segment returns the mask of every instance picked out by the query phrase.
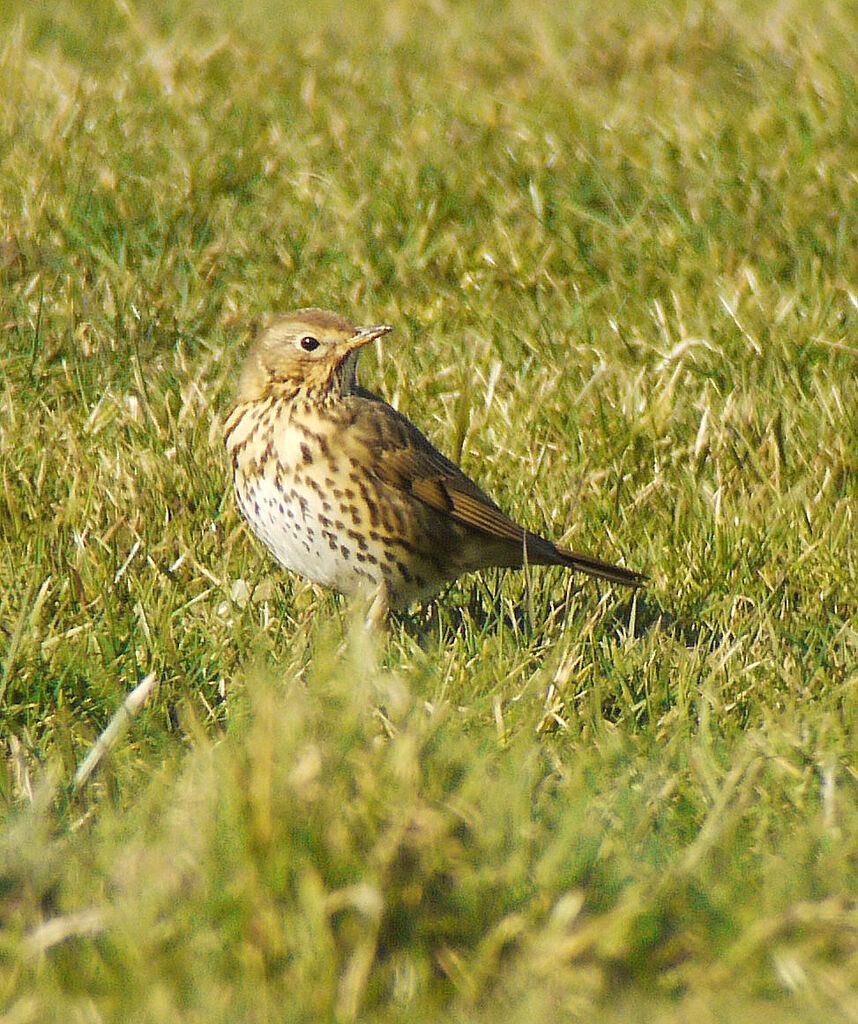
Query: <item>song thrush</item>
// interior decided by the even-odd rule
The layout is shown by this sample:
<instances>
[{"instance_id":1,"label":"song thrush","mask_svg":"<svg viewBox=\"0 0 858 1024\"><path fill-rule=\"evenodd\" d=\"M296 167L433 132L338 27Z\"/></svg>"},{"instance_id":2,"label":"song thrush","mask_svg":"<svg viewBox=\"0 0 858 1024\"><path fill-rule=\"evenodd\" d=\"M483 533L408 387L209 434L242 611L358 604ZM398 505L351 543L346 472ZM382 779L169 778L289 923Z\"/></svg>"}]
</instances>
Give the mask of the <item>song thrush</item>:
<instances>
[{"instance_id":1,"label":"song thrush","mask_svg":"<svg viewBox=\"0 0 858 1024\"><path fill-rule=\"evenodd\" d=\"M283 566L313 581L348 594L363 590L374 596L376 609L401 608L434 592L463 573L481 568L559 565L619 584L639 586L646 576L558 546L516 524L455 464L439 452L408 419L356 382L356 365L360 348L392 330L386 325L358 328L343 316L311 307L271 318L252 345L241 372L236 403L225 424L225 443L231 459L237 504L253 531Z\"/></svg>"}]
</instances>

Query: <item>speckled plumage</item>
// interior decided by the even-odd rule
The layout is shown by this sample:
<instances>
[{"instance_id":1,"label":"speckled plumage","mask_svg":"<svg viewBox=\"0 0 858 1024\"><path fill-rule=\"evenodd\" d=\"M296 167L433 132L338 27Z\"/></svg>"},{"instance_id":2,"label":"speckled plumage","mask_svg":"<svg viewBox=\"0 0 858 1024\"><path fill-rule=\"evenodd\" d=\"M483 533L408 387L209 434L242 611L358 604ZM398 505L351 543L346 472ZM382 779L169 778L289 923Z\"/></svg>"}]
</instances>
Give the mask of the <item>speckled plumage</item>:
<instances>
[{"instance_id":1,"label":"speckled plumage","mask_svg":"<svg viewBox=\"0 0 858 1024\"><path fill-rule=\"evenodd\" d=\"M254 532L283 566L313 581L348 594L363 590L375 596L382 608L401 608L429 595L464 572L491 566L519 567L525 564L563 565L603 579L636 587L645 576L560 547L514 524L487 495L395 409L357 384L356 365L359 348L392 329L386 326L359 329L339 315L318 309L304 309L270 319L251 347L242 369L236 404L226 422L225 441L232 463L237 504Z\"/></svg>"}]
</instances>

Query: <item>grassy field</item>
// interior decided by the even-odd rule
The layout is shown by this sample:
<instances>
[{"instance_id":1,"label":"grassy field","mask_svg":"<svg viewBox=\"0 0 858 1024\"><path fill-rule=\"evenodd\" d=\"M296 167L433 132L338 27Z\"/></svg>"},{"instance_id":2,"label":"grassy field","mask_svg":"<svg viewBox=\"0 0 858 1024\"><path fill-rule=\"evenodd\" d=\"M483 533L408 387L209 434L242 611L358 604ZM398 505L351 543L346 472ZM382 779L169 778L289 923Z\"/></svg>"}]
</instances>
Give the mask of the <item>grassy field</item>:
<instances>
[{"instance_id":1,"label":"grassy field","mask_svg":"<svg viewBox=\"0 0 858 1024\"><path fill-rule=\"evenodd\" d=\"M7 1L0 9L0 1009L3 1022L82 1021L858 1021L858 48L856 5L816 0L590 4L367 0L363 4L106 0ZM313 303L397 329L363 357L363 381L404 411L519 519L559 540L649 573L652 583L636 596L549 570L464 578L432 606L393 620L388 638L367 638L348 604L276 569L234 511L220 435L242 353L261 314ZM75 771L128 693L146 676L157 684L147 703L86 786L73 789Z\"/></svg>"}]
</instances>

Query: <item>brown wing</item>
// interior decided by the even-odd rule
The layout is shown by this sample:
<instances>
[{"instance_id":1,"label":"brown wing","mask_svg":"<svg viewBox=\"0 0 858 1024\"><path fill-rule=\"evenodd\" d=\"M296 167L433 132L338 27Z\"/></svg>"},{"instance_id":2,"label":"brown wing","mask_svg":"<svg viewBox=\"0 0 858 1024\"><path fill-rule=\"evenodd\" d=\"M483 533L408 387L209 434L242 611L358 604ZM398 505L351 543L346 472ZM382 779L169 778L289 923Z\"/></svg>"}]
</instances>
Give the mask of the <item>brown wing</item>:
<instances>
[{"instance_id":1,"label":"brown wing","mask_svg":"<svg viewBox=\"0 0 858 1024\"><path fill-rule=\"evenodd\" d=\"M454 463L437 450L411 422L372 393L359 388L345 402L359 435L366 440L374 471L379 478L388 484L411 494L431 508L463 526L497 542L503 552L493 564L512 566L523 564L525 550L527 559L534 564L564 565L590 575L626 585L638 586L647 578L643 575L580 553L557 547L550 541L522 528L512 520Z\"/></svg>"},{"instance_id":2,"label":"brown wing","mask_svg":"<svg viewBox=\"0 0 858 1024\"><path fill-rule=\"evenodd\" d=\"M463 525L498 539L507 540L521 548L526 532L512 520L454 463L437 450L411 422L391 407L369 392L359 389L359 394L349 401L362 437L372 438L373 463L376 474L387 483L412 494L437 511L447 515Z\"/></svg>"}]
</instances>

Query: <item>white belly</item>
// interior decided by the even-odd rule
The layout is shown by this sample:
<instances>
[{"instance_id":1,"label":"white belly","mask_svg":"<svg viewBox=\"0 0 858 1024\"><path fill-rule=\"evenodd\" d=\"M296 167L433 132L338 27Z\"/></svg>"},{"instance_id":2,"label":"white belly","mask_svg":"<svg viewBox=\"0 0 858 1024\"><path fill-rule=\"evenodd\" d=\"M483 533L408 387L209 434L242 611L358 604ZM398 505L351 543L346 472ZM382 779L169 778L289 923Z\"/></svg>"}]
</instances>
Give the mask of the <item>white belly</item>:
<instances>
[{"instance_id":1,"label":"white belly","mask_svg":"<svg viewBox=\"0 0 858 1024\"><path fill-rule=\"evenodd\" d=\"M358 538L347 535L353 524L342 511L315 491L306 487L300 488L300 497L295 496L289 483L279 489L267 475L257 478L252 495L236 482L236 494L239 506L254 532L284 567L317 583L349 594L361 589L373 589L381 581L377 565L371 564L359 549Z\"/></svg>"}]
</instances>

